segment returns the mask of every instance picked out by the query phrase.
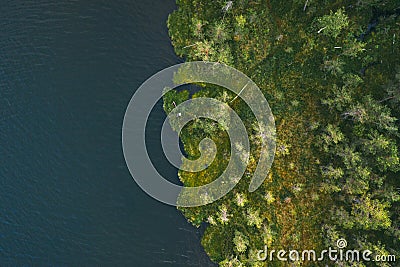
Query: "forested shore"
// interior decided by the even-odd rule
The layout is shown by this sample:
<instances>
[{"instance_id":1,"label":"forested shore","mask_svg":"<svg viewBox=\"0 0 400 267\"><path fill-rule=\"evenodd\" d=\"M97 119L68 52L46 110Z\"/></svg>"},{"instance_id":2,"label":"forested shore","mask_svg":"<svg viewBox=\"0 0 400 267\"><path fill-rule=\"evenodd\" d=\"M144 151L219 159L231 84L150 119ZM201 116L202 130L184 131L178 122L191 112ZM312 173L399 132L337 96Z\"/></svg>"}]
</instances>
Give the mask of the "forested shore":
<instances>
[{"instance_id":1,"label":"forested shore","mask_svg":"<svg viewBox=\"0 0 400 267\"><path fill-rule=\"evenodd\" d=\"M373 0L342 1L306 0L283 1L277 0L239 0L235 1L177 0L178 9L168 18L169 32L176 54L191 62L199 60L224 63L237 69L249 76L260 88L268 101L275 117L277 133L277 148L274 163L262 186L252 193L248 192L249 183L258 161L261 141L257 137L258 127L254 116L246 104L226 89L211 85L199 85L203 88L190 97L188 91L172 91L164 96L164 109L169 112L178 104L192 97L206 96L225 102L241 117L250 138L251 155L245 175L231 193L216 202L205 206L179 209L194 226L207 225L201 242L210 258L222 266L322 266L335 264L339 266L397 266L387 262L367 262L326 261L262 262L257 259L257 252L266 246L272 249L310 249L321 250L334 246L339 238L347 239L347 249L371 250L374 255L396 255L400 261L400 163L399 159L400 77L400 2L396 0L377 1ZM224 130L211 120L198 119L188 124L179 135L189 159L199 158L198 144L206 136L216 143L218 152L213 163L206 170L195 173L180 171L178 176L185 186L196 186L208 183L220 175L230 159L226 156L230 150L229 138Z\"/></svg>"}]
</instances>

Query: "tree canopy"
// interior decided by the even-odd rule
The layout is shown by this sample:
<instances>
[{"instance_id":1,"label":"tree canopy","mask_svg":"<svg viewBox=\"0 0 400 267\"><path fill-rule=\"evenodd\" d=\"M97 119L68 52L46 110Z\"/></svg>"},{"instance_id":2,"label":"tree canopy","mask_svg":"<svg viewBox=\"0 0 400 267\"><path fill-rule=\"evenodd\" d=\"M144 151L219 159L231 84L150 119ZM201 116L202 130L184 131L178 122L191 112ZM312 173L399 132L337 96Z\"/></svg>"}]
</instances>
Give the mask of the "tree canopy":
<instances>
[{"instance_id":1,"label":"tree canopy","mask_svg":"<svg viewBox=\"0 0 400 267\"><path fill-rule=\"evenodd\" d=\"M189 222L198 227L207 225L201 242L210 258L222 266L289 266L280 261L264 262L257 260L257 251L267 246L272 249L310 249L321 250L334 245L339 238L346 238L349 249L370 249L374 255L400 255L400 180L399 139L400 97L400 6L397 0L328 1L324 0L294 1L262 0L218 1L200 0L177 0L178 8L168 19L169 31L176 53L187 60L203 60L224 63L234 67L248 75L261 89L268 100L275 117L277 129L277 148L275 161L262 186L254 192L248 192L248 184L257 165L260 150L259 127L250 109L242 100L223 88L208 84L200 84L202 89L190 96L187 91L178 92L170 91L164 98L164 107L167 113L177 104L191 97L208 96L225 102L239 114L247 129L251 147L250 160L243 178L231 192L217 202L201 207L180 209ZM188 124L179 135L189 159L199 158L198 143L206 137L211 138L219 149L212 164L206 170L196 173L179 171L179 178L187 187L209 183L224 171L229 160L230 142L225 130L209 120L199 119ZM390 266L389 263L335 262L326 261L320 265L355 266ZM296 261L291 266L319 266L317 262Z\"/></svg>"}]
</instances>

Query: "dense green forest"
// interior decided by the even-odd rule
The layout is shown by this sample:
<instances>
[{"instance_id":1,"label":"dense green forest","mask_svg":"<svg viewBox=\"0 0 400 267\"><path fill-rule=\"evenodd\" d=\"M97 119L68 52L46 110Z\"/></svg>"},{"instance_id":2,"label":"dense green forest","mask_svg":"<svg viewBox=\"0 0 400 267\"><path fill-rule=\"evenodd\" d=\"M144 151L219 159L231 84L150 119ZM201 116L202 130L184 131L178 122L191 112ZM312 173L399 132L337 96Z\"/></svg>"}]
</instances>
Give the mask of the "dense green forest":
<instances>
[{"instance_id":1,"label":"dense green forest","mask_svg":"<svg viewBox=\"0 0 400 267\"><path fill-rule=\"evenodd\" d=\"M247 105L228 90L211 85L201 85L202 89L191 96L187 90L171 91L164 96L164 109L169 112L178 104L191 97L208 96L225 102L241 116L249 135L251 148L250 161L244 176L234 190L218 201L205 206L180 209L191 224L207 227L201 243L212 260L223 266L400 266L400 163L399 159L400 77L400 0L238 0L234 1L208 0L177 0L178 9L168 18L168 28L176 53L188 61L203 60L223 63L238 69L247 75L260 87L269 103L275 118L277 130L277 149L274 163L262 186L252 193L248 193L248 185L257 164L260 144L257 134L258 128L254 117ZM198 119L188 124L179 135L189 158L199 158L198 144L207 136L217 144L218 152L214 161L206 170L195 173L180 171L179 178L187 186L196 186L209 183L223 171L229 160L226 156L230 149L229 139L225 131L211 120ZM279 249L311 249L320 250L335 246L338 238L346 238L348 249L372 250L373 255L396 255L397 262L300 261L258 261L257 252L265 247Z\"/></svg>"}]
</instances>

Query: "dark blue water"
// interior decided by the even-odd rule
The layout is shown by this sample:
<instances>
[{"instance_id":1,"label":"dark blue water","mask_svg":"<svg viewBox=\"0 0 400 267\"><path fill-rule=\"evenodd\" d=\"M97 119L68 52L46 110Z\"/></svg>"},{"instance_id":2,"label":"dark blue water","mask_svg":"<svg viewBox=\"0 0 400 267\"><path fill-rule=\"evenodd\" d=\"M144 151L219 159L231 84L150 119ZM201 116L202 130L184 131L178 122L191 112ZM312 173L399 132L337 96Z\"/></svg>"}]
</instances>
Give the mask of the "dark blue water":
<instances>
[{"instance_id":1,"label":"dark blue water","mask_svg":"<svg viewBox=\"0 0 400 267\"><path fill-rule=\"evenodd\" d=\"M0 266L95 266L209 266L210 262L201 247L198 231L191 227L176 209L157 202L142 192L132 179L124 162L121 145L121 127L125 109L136 88L153 73L181 61L174 54L167 32L166 21L168 14L175 9L174 0L142 1L50 1L36 0L28 1L2 0L0 4ZM165 117L159 104L153 113L148 129L150 137L147 144L161 171L171 177L176 177L176 171L162 158L158 132Z\"/></svg>"}]
</instances>

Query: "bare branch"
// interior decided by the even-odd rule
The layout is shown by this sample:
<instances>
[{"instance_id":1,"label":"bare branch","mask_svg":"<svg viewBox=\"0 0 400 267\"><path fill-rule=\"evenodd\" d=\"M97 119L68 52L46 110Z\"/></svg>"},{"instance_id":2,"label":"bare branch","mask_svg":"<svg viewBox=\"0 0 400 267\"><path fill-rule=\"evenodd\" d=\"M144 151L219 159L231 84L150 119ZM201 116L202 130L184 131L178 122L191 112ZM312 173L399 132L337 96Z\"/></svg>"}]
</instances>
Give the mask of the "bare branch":
<instances>
[{"instance_id":1,"label":"bare branch","mask_svg":"<svg viewBox=\"0 0 400 267\"><path fill-rule=\"evenodd\" d=\"M305 3L303 10L303 11L307 11L306 10L309 0L307 0Z\"/></svg>"}]
</instances>

